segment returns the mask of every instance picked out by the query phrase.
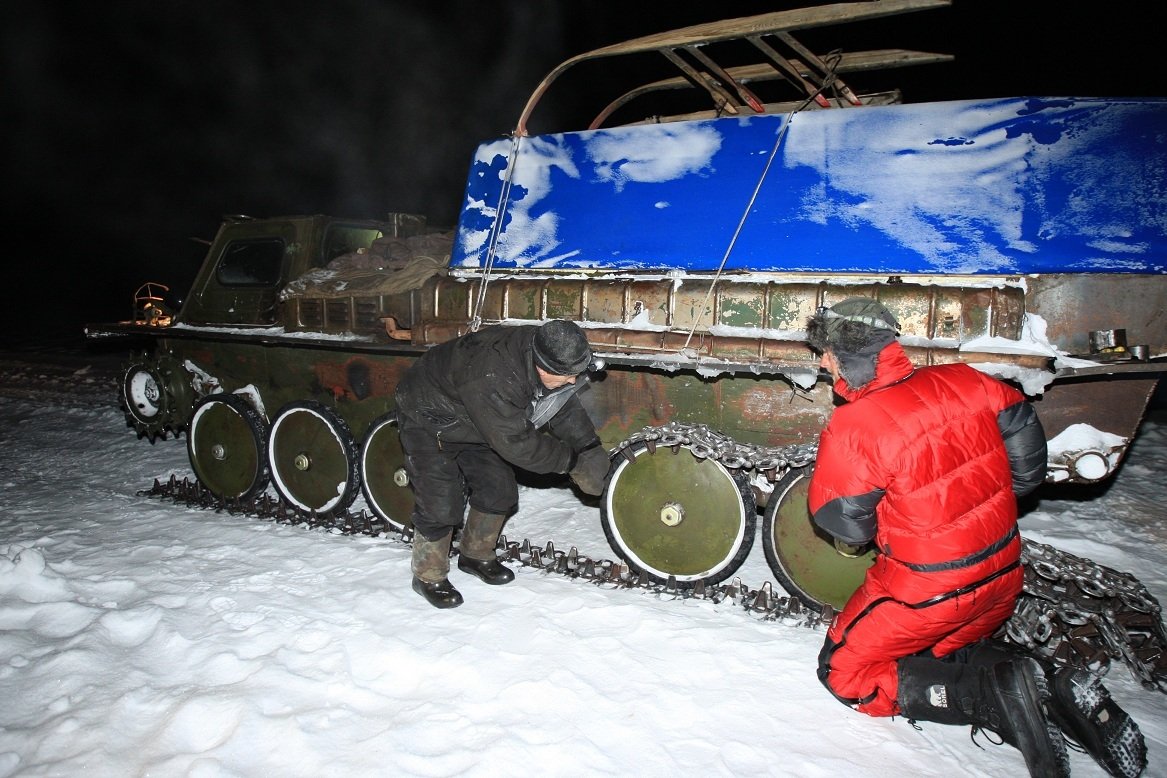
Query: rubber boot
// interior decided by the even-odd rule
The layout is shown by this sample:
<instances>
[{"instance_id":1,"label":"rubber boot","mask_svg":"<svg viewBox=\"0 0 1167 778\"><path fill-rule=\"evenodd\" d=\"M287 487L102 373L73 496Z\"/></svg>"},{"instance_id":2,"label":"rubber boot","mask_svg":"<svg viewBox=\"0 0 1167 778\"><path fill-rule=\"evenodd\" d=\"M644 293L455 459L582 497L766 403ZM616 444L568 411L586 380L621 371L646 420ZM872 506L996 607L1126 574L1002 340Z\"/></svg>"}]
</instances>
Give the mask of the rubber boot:
<instances>
[{"instance_id":1,"label":"rubber boot","mask_svg":"<svg viewBox=\"0 0 1167 778\"><path fill-rule=\"evenodd\" d=\"M461 595L448 580L450 550L452 538L452 531L437 540L428 540L415 531L412 542L412 552L411 567L413 573L412 586L413 590L421 595L434 607L443 609L456 607L464 603Z\"/></svg>"},{"instance_id":2,"label":"rubber boot","mask_svg":"<svg viewBox=\"0 0 1167 778\"><path fill-rule=\"evenodd\" d=\"M501 585L514 581L514 573L499 561L495 552L496 544L506 519L503 515L483 513L471 507L461 536L458 568L477 577L489 585Z\"/></svg>"},{"instance_id":3,"label":"rubber boot","mask_svg":"<svg viewBox=\"0 0 1167 778\"><path fill-rule=\"evenodd\" d=\"M1004 741L1022 751L1030 775L1039 778L1070 775L1069 762L1064 740L1056 727L1047 718L1044 704L1048 697L1043 669L1035 659L1021 657L1008 659L989 666L943 661L928 657L905 657L898 662L899 685L898 700L902 715L913 720L959 725L968 724L997 733Z\"/></svg>"},{"instance_id":4,"label":"rubber boot","mask_svg":"<svg viewBox=\"0 0 1167 778\"><path fill-rule=\"evenodd\" d=\"M1066 734L1079 743L1110 775L1122 778L1137 778L1147 766L1147 751L1143 735L1132 718L1114 702L1100 678L1086 670L1063 666L1049 673L1052 696L1050 715Z\"/></svg>"}]
</instances>

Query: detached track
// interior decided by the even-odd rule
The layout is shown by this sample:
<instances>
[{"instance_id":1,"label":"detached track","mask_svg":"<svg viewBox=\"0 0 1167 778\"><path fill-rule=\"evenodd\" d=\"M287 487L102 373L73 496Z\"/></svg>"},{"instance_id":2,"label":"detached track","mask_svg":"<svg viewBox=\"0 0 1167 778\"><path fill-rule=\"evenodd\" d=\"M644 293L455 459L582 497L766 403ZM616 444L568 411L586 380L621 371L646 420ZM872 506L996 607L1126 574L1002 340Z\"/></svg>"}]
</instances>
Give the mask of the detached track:
<instances>
[{"instance_id":1,"label":"detached track","mask_svg":"<svg viewBox=\"0 0 1167 778\"><path fill-rule=\"evenodd\" d=\"M664 584L652 582L647 575L638 573L622 562L590 557L581 553L573 546L566 552L556 548L553 541L534 546L529 540L509 541L504 534L499 538L498 547L504 560L572 579L580 579L606 588L639 590L666 598L707 600L717 604L728 602L763 620L780 622L786 625L818 628L834 617L829 608L822 614L809 610L796 598L775 594L769 581L756 590L734 578L730 583L706 587L700 582L691 588L679 587L673 579ZM411 528L397 533L384 521L365 512L330 515L303 514L266 493L250 500L224 500L217 498L196 481L172 475L166 482L156 480L150 489L140 492L141 496L165 499L191 507L213 510L345 534L362 534L385 537L409 546L412 536Z\"/></svg>"}]
</instances>

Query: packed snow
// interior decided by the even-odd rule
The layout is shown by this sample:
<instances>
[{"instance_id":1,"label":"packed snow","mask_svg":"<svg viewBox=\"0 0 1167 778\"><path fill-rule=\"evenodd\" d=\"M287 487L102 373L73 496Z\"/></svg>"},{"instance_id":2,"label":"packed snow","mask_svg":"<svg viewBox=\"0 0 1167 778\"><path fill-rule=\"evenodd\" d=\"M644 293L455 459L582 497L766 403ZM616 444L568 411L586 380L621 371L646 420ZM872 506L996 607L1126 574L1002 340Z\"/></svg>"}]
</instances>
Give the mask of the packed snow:
<instances>
[{"instance_id":1,"label":"packed snow","mask_svg":"<svg viewBox=\"0 0 1167 778\"><path fill-rule=\"evenodd\" d=\"M760 620L740 607L605 588L521 567L508 587L489 587L454 570L451 577L467 599L461 608L439 612L410 590L409 549L393 537L346 536L138 497L157 478L190 476L184 439L138 440L116 407L116 374L100 355L77 361L0 359L0 776L365 776L626 775L649 776L1024 776L1019 751L971 740L969 728L869 718L840 706L820 685L814 673L824 631ZM1047 491L1021 521L1024 535L1136 575L1161 602L1167 599L1167 512L1162 491L1167 459L1167 412L1156 411L1109 489ZM584 505L567 487L525 486L506 535L610 558L595 505ZM1141 688L1120 664L1106 676L1111 693L1138 720L1148 741L1150 776L1167 776L1167 696ZM739 576L753 588L773 579L758 543ZM1104 775L1088 757L1075 752L1071 762L1076 776Z\"/></svg>"}]
</instances>

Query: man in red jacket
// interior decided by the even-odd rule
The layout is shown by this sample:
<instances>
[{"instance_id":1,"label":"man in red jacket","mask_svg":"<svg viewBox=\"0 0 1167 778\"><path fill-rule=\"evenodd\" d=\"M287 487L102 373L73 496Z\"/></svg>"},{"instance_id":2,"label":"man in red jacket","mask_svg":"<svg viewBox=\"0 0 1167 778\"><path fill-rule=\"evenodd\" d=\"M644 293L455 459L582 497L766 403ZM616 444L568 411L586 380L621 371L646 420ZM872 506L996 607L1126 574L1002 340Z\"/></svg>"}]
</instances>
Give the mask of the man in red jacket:
<instances>
[{"instance_id":1,"label":"man in red jacket","mask_svg":"<svg viewBox=\"0 0 1167 778\"><path fill-rule=\"evenodd\" d=\"M846 403L836 408L822 436L808 500L815 525L833 537L840 553L855 554L872 542L878 553L862 584L832 623L820 655L819 678L837 699L863 713L988 728L1022 751L1032 776L1069 775L1063 730L1078 740L1112 775L1137 776L1146 765L1145 746L1134 722L1115 704L1097 678L1081 670L1054 671L990 638L1011 615L1023 581L1016 499L1043 483L1047 456L1045 434L1035 411L1019 391L962 363L916 369L896 339L898 321L874 299L857 297L820 310L808 322L808 340L835 381L834 390Z\"/></svg>"}]
</instances>

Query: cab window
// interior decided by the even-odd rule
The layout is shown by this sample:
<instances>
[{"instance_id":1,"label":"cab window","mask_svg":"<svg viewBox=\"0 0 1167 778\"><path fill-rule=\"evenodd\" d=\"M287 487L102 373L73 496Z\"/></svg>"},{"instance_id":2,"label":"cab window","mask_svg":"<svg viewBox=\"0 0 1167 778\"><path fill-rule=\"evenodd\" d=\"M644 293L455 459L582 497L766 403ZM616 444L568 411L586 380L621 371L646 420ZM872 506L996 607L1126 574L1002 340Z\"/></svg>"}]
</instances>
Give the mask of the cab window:
<instances>
[{"instance_id":1,"label":"cab window","mask_svg":"<svg viewBox=\"0 0 1167 778\"><path fill-rule=\"evenodd\" d=\"M360 249L367 249L371 247L373 242L385 234L380 229L366 226L339 224L331 224L328 228L322 248L322 253L317 262L317 266L323 267L337 257L354 252Z\"/></svg>"},{"instance_id":2,"label":"cab window","mask_svg":"<svg viewBox=\"0 0 1167 778\"><path fill-rule=\"evenodd\" d=\"M279 282L285 247L284 241L277 238L264 238L260 239L235 241L226 247L216 269L217 281L226 286L270 286Z\"/></svg>"}]
</instances>

